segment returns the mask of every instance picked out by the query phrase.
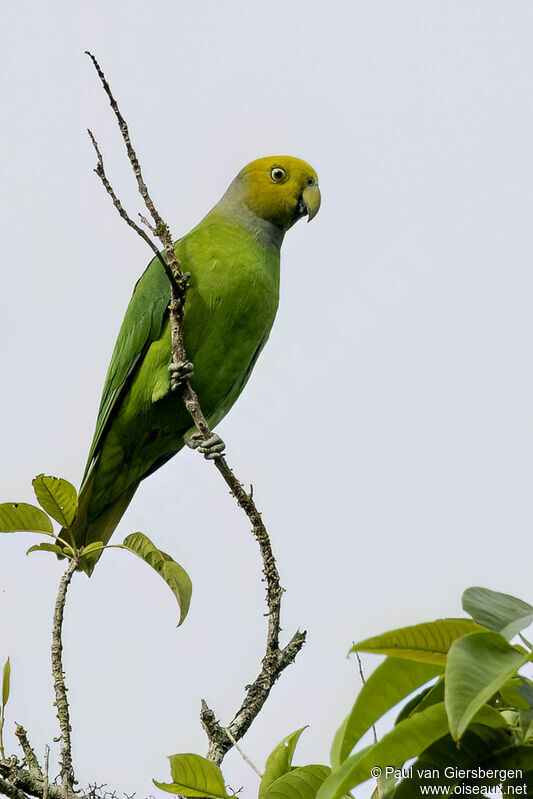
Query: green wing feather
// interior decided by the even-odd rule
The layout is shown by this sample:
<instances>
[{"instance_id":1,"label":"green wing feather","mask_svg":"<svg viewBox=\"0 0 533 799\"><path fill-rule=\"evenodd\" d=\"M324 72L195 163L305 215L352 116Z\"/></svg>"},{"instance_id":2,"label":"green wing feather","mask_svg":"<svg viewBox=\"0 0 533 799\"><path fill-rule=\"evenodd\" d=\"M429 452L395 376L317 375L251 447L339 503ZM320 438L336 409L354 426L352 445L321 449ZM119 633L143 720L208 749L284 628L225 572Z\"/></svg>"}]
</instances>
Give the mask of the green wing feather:
<instances>
[{"instance_id":1,"label":"green wing feather","mask_svg":"<svg viewBox=\"0 0 533 799\"><path fill-rule=\"evenodd\" d=\"M92 541L108 542L141 481L184 445L184 436L192 424L183 403L171 395L168 368L171 359L168 326L169 282L160 260L154 258L136 285L117 339L105 383L93 440L81 488L78 515L69 533L81 547ZM221 219L217 226L208 218L181 240L177 249L182 266L192 273L183 322L188 354L196 368L193 384L211 426L218 424L238 397L267 338L277 309L279 281L279 246L265 246L244 228Z\"/></svg>"},{"instance_id":2,"label":"green wing feather","mask_svg":"<svg viewBox=\"0 0 533 799\"><path fill-rule=\"evenodd\" d=\"M168 279L158 258L154 258L138 281L136 285L117 339L106 378L95 430L82 483L83 487L90 472L91 466L98 452L102 437L113 412L139 361L151 343L160 336L163 323L170 299L170 287Z\"/></svg>"}]
</instances>

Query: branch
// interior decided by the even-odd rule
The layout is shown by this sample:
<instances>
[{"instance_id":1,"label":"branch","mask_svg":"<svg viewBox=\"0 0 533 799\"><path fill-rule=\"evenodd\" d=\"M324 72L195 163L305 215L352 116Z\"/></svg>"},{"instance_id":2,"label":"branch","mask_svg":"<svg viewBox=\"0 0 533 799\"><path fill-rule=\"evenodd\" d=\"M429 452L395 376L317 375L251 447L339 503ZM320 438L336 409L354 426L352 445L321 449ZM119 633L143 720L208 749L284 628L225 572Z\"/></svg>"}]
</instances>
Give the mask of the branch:
<instances>
[{"instance_id":1,"label":"branch","mask_svg":"<svg viewBox=\"0 0 533 799\"><path fill-rule=\"evenodd\" d=\"M78 564L76 559L72 558L60 582L54 611L51 654L52 662L52 672L54 680L55 701L61 734L60 739L60 745L61 779L64 799L68 799L73 792L74 776L72 761L71 741L70 734L71 730L69 714L69 708L62 661L62 627L67 590Z\"/></svg>"},{"instance_id":2,"label":"branch","mask_svg":"<svg viewBox=\"0 0 533 799\"><path fill-rule=\"evenodd\" d=\"M44 778L31 773L26 769L21 768L16 757L12 757L0 762L0 792L4 793L12 799L27 799L26 794L41 799L45 798ZM63 788L54 784L49 784L47 791L48 799L64 799L64 795Z\"/></svg>"},{"instance_id":3,"label":"branch","mask_svg":"<svg viewBox=\"0 0 533 799\"><path fill-rule=\"evenodd\" d=\"M115 206L120 215L138 234L148 245L159 259L166 270L167 265L162 258L160 251L141 227L131 220L115 193L106 176L104 168L103 158L95 138L90 129L87 130L88 134L90 138L97 155L97 167L93 170L101 179L106 190L110 195Z\"/></svg>"},{"instance_id":4,"label":"branch","mask_svg":"<svg viewBox=\"0 0 533 799\"><path fill-rule=\"evenodd\" d=\"M18 739L24 754L29 773L42 779L44 775L42 771L38 760L34 750L31 745L28 739L27 732L22 725L18 724L15 731L15 734Z\"/></svg>"},{"instance_id":5,"label":"branch","mask_svg":"<svg viewBox=\"0 0 533 799\"><path fill-rule=\"evenodd\" d=\"M17 725L15 732L24 753L27 768L22 768L16 756L0 760L0 792L12 799L29 799L25 794L42 799L72 799L73 795L74 777L71 748L69 708L62 661L62 629L67 591L77 566L77 560L72 558L60 581L54 610L51 654L53 679L60 733L61 787L48 782L48 746L46 752L44 773L41 768L37 757L29 741L26 730L21 725Z\"/></svg>"},{"instance_id":6,"label":"branch","mask_svg":"<svg viewBox=\"0 0 533 799\"><path fill-rule=\"evenodd\" d=\"M223 457L219 456L213 461L239 505L248 517L261 554L266 585L266 599L268 607L268 627L266 649L260 672L252 684L247 687L245 699L228 727L228 734L215 718L213 712L202 701L201 720L209 740L208 758L219 765L226 753L245 733L262 708L275 682L283 671L294 659L305 642L305 632L297 632L283 650L279 648L281 601L283 591L268 533L251 493L247 493ZM154 244L124 210L105 175L103 160L94 137L90 135L98 157L97 173L123 219L145 240L162 261L171 287L170 315L172 362L176 366L187 362L182 329L183 312L188 275L184 274L176 255L170 229L155 207L143 178L141 168L130 138L128 127L106 78L95 57L87 51L98 74L116 117L126 148L130 163L137 182L138 189L155 224L153 231L163 246L165 256L163 260ZM212 435L209 425L202 411L196 393L186 379L182 385L183 401L196 427L206 440Z\"/></svg>"},{"instance_id":7,"label":"branch","mask_svg":"<svg viewBox=\"0 0 533 799\"><path fill-rule=\"evenodd\" d=\"M120 111L103 72L96 59L90 52L85 52L91 59L108 97L118 122L121 133L126 146L127 154L135 176L140 194L155 224L155 232L163 243L168 260L168 265L162 261L166 272L172 285L184 278L175 254L171 235L167 225L161 218L154 205L142 176L140 165L130 139L128 126ZM127 220L129 225L133 227L146 242L148 237L138 227L132 220ZM90 133L93 144L98 152L94 137ZM155 245L148 239L149 246L153 249ZM125 220L128 215L119 211ZM182 287L184 291L186 285L186 279ZM105 186L108 191L110 187Z\"/></svg>"},{"instance_id":8,"label":"branch","mask_svg":"<svg viewBox=\"0 0 533 799\"><path fill-rule=\"evenodd\" d=\"M8 782L0 777L0 793L3 794L11 799L28 799L26 795L23 791Z\"/></svg>"}]
</instances>

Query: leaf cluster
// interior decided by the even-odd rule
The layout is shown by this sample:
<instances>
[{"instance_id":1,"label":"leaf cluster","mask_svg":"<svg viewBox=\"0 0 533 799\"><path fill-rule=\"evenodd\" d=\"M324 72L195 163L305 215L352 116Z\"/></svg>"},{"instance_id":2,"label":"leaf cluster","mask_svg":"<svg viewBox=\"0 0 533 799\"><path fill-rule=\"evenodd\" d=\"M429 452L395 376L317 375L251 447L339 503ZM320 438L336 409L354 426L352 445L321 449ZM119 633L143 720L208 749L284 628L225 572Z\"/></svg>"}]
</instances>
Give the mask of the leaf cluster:
<instances>
[{"instance_id":1,"label":"leaf cluster","mask_svg":"<svg viewBox=\"0 0 533 799\"><path fill-rule=\"evenodd\" d=\"M335 735L331 749L331 764L292 765L295 749L305 726L290 734L276 746L266 761L257 799L345 799L352 790L373 777L377 777L376 799L418 799L429 780L443 797L481 786L471 775L474 768L496 772L495 779L484 777L483 790L500 786L503 793L533 796L533 682L524 673L524 667L533 660L533 647L522 633L533 621L533 607L519 598L475 586L463 593L463 608L469 617L441 619L393 630L354 644L350 652L366 652L386 656L363 685L350 710ZM0 504L0 532L35 532L54 539L29 547L28 552L42 551L74 561L77 569L90 572L104 549L115 548L131 551L154 569L170 588L180 607L179 625L186 619L193 587L185 570L169 555L161 550L141 532L130 534L121 545L106 545L99 541L78 548L72 530L79 509L76 489L65 479L40 474L32 482L40 507L20 502ZM199 754L187 753L170 756L171 783L153 782L160 789L180 796L229 799L221 768ZM369 746L360 743L380 719L403 702L392 729ZM5 759L3 740L4 716L10 690L10 662L8 658L3 671L0 711L0 756ZM529 786L527 795L512 779L513 769L521 774L522 785ZM54 533L54 521L62 526L59 533Z\"/></svg>"},{"instance_id":2,"label":"leaf cluster","mask_svg":"<svg viewBox=\"0 0 533 799\"><path fill-rule=\"evenodd\" d=\"M355 644L349 652L368 652L387 656L365 682L351 709L335 735L331 751L331 766L315 764L293 767L294 751L305 726L283 739L268 757L259 789L258 799L344 799L355 788L378 774L375 799L419 799L429 782L443 796L480 791L501 785L502 793L533 796L533 682L520 672L533 658L533 646L520 634L521 644L509 642L533 621L533 606L509 595L478 587L468 589L463 596L463 608L471 618L448 618L397 629ZM184 796L227 799L223 774L216 765L198 755L182 754L170 756L172 783L154 783L163 790ZM361 740L385 714L403 702L392 730L371 745L361 746Z\"/></svg>"},{"instance_id":3,"label":"leaf cluster","mask_svg":"<svg viewBox=\"0 0 533 799\"><path fill-rule=\"evenodd\" d=\"M27 532L43 534L53 539L54 543L44 542L31 546L26 553L41 552L53 553L58 557L76 561L78 570L90 573L103 551L111 548L122 549L132 552L153 568L163 579L174 595L180 608L178 626L182 624L188 613L192 592L192 584L188 574L171 556L161 550L145 535L139 532L128 535L122 545L105 545L101 542L92 542L82 548L77 546L72 531L78 512L78 495L73 485L65 479L40 474L32 482L36 497L41 507L21 502L0 503L0 533ZM54 533L54 521L61 525L60 533Z\"/></svg>"}]
</instances>

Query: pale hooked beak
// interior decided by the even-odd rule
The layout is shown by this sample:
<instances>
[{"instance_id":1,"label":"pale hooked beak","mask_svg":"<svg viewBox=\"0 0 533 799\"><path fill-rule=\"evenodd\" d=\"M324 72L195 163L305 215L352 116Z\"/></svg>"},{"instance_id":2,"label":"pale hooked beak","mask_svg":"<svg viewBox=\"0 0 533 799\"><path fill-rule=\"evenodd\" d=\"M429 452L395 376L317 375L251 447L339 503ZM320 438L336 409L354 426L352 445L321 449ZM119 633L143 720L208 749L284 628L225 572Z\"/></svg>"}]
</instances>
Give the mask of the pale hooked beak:
<instances>
[{"instance_id":1,"label":"pale hooked beak","mask_svg":"<svg viewBox=\"0 0 533 799\"><path fill-rule=\"evenodd\" d=\"M317 214L321 204L321 197L318 185L315 182L315 184L307 186L303 191L301 199L303 204L305 207L309 223Z\"/></svg>"}]
</instances>

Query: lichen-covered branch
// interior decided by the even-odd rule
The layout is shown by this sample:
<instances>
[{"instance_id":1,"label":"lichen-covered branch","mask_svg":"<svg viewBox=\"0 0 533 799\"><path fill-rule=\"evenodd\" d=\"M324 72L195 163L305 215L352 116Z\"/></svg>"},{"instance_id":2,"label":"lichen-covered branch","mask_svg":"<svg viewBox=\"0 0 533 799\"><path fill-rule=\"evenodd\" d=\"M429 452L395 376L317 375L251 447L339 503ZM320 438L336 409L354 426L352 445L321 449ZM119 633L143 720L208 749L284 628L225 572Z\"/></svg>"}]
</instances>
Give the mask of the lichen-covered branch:
<instances>
[{"instance_id":1,"label":"lichen-covered branch","mask_svg":"<svg viewBox=\"0 0 533 799\"><path fill-rule=\"evenodd\" d=\"M279 646L282 588L268 533L252 498L238 482L234 487L235 478L224 460L224 469L219 469L239 504L245 511L253 526L253 533L259 545L263 564L263 571L267 588L268 626L266 650L260 672L251 685L247 686L245 699L228 727L232 737L238 740L245 734L265 703L275 682L287 666L293 661L305 642L306 633L298 631L282 650ZM231 737L227 735L224 728L217 722L213 713L202 701L201 721L209 739L208 758L219 765L232 745ZM227 471L231 476L231 480L227 479Z\"/></svg>"},{"instance_id":2,"label":"lichen-covered branch","mask_svg":"<svg viewBox=\"0 0 533 799\"><path fill-rule=\"evenodd\" d=\"M26 795L23 791L12 784L6 780L0 777L0 794L4 795L10 799L28 799Z\"/></svg>"},{"instance_id":3,"label":"lichen-covered branch","mask_svg":"<svg viewBox=\"0 0 533 799\"><path fill-rule=\"evenodd\" d=\"M273 686L283 670L292 662L305 642L305 632L297 632L282 650L279 646L281 602L283 592L268 533L251 493L246 492L222 455L213 461L239 505L247 515L260 550L267 589L268 623L266 650L259 675L247 688L245 699L228 727L230 735L216 720L213 712L202 702L201 721L209 739L209 758L219 765L228 750L243 736L259 713ZM145 240L162 261L171 286L171 300L169 306L171 329L172 363L177 366L186 363L187 359L182 329L182 321L188 277L183 271L175 253L173 237L168 226L155 207L143 178L141 168L130 138L129 129L103 72L94 55L87 51L98 74L117 120L139 191L154 222L153 232L162 244L164 259L146 233L140 229L123 208L105 174L102 156L93 135L90 135L98 157L98 164L95 170L123 219ZM196 394L188 380L184 380L182 388L183 401L197 428L206 440L212 435L209 425L202 411Z\"/></svg>"},{"instance_id":4,"label":"lichen-covered branch","mask_svg":"<svg viewBox=\"0 0 533 799\"><path fill-rule=\"evenodd\" d=\"M15 730L15 734L18 739L24 754L27 767L31 774L42 779L44 775L42 771L38 760L34 750L29 741L27 733L22 725L18 724Z\"/></svg>"},{"instance_id":5,"label":"lichen-covered branch","mask_svg":"<svg viewBox=\"0 0 533 799\"><path fill-rule=\"evenodd\" d=\"M11 757L0 762L0 792L13 799L27 799L27 795L41 799L60 799L64 799L64 792L62 786L51 783L45 791L45 778L29 771L31 770L21 767L16 757Z\"/></svg>"},{"instance_id":6,"label":"lichen-covered branch","mask_svg":"<svg viewBox=\"0 0 533 799\"><path fill-rule=\"evenodd\" d=\"M267 645L267 652L263 658L261 670L258 676L251 685L247 686L245 699L228 727L229 735L224 727L220 725L211 709L202 700L201 721L209 739L209 748L207 756L211 761L219 765L233 744L232 739L239 740L247 731L261 710L269 695L273 685L286 667L293 661L305 642L306 633L298 631L284 649L272 649Z\"/></svg>"},{"instance_id":7,"label":"lichen-covered branch","mask_svg":"<svg viewBox=\"0 0 533 799\"><path fill-rule=\"evenodd\" d=\"M16 755L0 760L0 793L12 799L28 799L28 795L42 799L72 799L74 782L71 747L69 710L62 658L62 633L64 613L67 591L78 562L72 558L60 581L54 611L53 622L51 656L56 708L60 731L61 786L49 783L47 763L43 772L34 750L29 741L27 733L23 726L18 724L15 731L24 755L24 761L21 765Z\"/></svg>"},{"instance_id":8,"label":"lichen-covered branch","mask_svg":"<svg viewBox=\"0 0 533 799\"><path fill-rule=\"evenodd\" d=\"M57 595L53 619L52 646L51 650L53 679L54 679L55 702L60 729L60 746L61 778L64 799L68 799L73 792L74 778L70 735L71 731L67 693L64 677L62 658L62 630L65 604L67 591L74 573L77 567L77 560L73 557L61 579Z\"/></svg>"}]
</instances>

